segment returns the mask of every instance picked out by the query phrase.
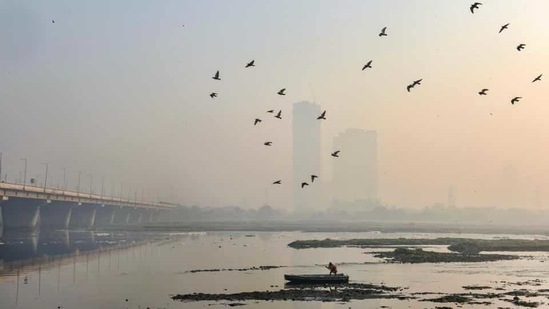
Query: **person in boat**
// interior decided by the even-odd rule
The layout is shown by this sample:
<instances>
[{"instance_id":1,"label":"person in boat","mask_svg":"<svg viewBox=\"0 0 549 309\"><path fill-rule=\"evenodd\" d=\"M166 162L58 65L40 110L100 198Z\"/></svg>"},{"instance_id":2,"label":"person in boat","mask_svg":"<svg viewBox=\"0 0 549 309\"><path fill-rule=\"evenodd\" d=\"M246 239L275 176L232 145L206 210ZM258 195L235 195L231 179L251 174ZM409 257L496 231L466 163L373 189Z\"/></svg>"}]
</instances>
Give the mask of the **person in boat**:
<instances>
[{"instance_id":1,"label":"person in boat","mask_svg":"<svg viewBox=\"0 0 549 309\"><path fill-rule=\"evenodd\" d=\"M336 265L331 262L329 262L328 266L325 267L330 270L330 276L333 272L334 275L337 275L337 269Z\"/></svg>"}]
</instances>

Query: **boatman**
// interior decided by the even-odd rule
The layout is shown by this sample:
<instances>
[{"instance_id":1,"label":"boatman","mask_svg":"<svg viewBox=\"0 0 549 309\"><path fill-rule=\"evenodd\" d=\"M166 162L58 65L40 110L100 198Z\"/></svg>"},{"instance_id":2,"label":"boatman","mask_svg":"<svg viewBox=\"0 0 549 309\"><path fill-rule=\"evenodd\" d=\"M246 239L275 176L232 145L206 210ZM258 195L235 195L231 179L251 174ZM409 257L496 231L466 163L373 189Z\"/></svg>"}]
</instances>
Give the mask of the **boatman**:
<instances>
[{"instance_id":1,"label":"boatman","mask_svg":"<svg viewBox=\"0 0 549 309\"><path fill-rule=\"evenodd\" d=\"M336 265L331 262L329 262L328 266L326 266L330 271L330 276L333 272L334 275L337 275L337 269Z\"/></svg>"}]
</instances>

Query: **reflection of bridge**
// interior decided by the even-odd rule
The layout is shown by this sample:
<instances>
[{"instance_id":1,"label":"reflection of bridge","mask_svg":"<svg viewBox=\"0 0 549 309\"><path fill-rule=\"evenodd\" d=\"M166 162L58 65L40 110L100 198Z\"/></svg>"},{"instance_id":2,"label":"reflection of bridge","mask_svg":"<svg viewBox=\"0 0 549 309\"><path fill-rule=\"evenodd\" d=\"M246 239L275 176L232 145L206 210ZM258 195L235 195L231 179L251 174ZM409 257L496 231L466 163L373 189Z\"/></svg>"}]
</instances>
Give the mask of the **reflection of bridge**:
<instances>
[{"instance_id":1,"label":"reflection of bridge","mask_svg":"<svg viewBox=\"0 0 549 309\"><path fill-rule=\"evenodd\" d=\"M156 222L163 211L169 210L174 207L167 204L125 199L100 195L82 193L71 191L4 183L0 183L0 225L7 229L46 227L65 229L69 227L84 228L92 228L98 226L123 225Z\"/></svg>"}]
</instances>

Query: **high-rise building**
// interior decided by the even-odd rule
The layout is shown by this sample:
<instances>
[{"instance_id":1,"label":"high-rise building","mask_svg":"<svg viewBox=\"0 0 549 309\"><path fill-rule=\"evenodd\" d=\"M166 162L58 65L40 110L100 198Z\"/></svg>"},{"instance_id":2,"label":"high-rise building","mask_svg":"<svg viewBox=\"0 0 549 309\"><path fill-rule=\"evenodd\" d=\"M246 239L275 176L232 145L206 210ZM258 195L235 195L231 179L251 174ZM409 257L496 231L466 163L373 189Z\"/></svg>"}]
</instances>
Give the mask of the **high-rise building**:
<instances>
[{"instance_id":1,"label":"high-rise building","mask_svg":"<svg viewBox=\"0 0 549 309\"><path fill-rule=\"evenodd\" d=\"M333 143L334 150L340 150L340 157L333 160L333 196L335 199L345 201L377 199L378 182L377 171L377 135L376 131L367 131L354 128L350 128L335 137Z\"/></svg>"},{"instance_id":2,"label":"high-rise building","mask_svg":"<svg viewBox=\"0 0 549 309\"><path fill-rule=\"evenodd\" d=\"M321 112L320 105L306 101L293 103L292 123L293 139L293 184L294 188L293 193L294 210L299 212L311 210L319 200L317 198L321 182L317 179L313 185L310 178L312 174L319 175L321 166L320 160L321 148L320 122L317 118ZM310 185L303 189L301 187L301 182L306 182Z\"/></svg>"}]
</instances>

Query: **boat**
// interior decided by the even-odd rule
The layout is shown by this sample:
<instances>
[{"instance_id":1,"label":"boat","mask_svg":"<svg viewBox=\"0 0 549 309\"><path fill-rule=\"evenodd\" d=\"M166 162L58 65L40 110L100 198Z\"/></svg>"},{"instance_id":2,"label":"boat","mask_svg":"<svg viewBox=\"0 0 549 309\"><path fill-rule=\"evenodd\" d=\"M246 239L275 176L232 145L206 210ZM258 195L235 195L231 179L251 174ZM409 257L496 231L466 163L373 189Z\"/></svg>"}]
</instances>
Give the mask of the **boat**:
<instances>
[{"instance_id":1,"label":"boat","mask_svg":"<svg viewBox=\"0 0 549 309\"><path fill-rule=\"evenodd\" d=\"M285 274L284 276L285 280L289 281L292 283L306 283L310 284L321 283L348 283L349 279L349 276L344 274L329 275L327 274L305 274L299 275Z\"/></svg>"}]
</instances>

